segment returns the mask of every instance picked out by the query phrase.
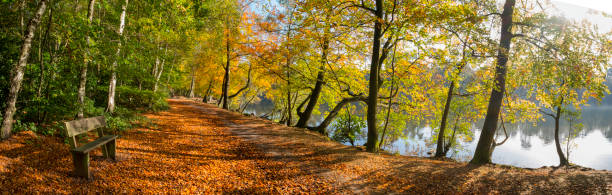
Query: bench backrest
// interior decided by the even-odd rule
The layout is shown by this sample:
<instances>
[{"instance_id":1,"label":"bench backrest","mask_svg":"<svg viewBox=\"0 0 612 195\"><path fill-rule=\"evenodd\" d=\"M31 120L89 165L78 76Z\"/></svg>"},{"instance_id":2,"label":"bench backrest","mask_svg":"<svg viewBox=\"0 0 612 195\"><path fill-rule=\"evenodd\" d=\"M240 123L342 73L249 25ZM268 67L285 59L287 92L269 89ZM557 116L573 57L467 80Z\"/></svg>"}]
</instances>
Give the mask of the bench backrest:
<instances>
[{"instance_id":1,"label":"bench backrest","mask_svg":"<svg viewBox=\"0 0 612 195\"><path fill-rule=\"evenodd\" d=\"M94 117L77 120L66 122L65 123L67 134L69 137L73 137L78 135L81 134L86 133L89 131L103 127L106 127L106 123L105 118L104 116L97 116L99 117Z\"/></svg>"}]
</instances>

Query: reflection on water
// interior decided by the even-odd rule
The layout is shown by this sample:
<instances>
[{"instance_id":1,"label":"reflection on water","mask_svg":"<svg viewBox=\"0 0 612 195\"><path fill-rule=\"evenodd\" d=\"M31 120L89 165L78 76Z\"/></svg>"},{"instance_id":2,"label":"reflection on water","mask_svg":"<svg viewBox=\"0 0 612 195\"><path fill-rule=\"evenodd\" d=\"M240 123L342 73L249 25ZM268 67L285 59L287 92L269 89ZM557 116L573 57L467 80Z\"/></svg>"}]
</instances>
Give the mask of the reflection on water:
<instances>
[{"instance_id":1,"label":"reflection on water","mask_svg":"<svg viewBox=\"0 0 612 195\"><path fill-rule=\"evenodd\" d=\"M512 165L522 167L535 168L558 165L559 162L554 143L554 127L553 120L545 117L546 121L535 124L515 124L506 126L510 137L503 145L496 147L492 157L493 163ZM596 169L612 170L612 106L601 106L597 107L587 107L582 110L582 122L584 129L572 140L570 150L570 162L579 165ZM405 131L406 136L395 141L383 149L404 155L423 156L430 156L426 153L435 149L435 145L431 144L431 140L433 132L431 127L407 127ZM461 142L454 150L449 151L450 157L460 161L466 161L470 160L480 135L480 128L483 124L474 124L474 140ZM246 111L260 116L273 111L273 106L268 101L261 104L249 106ZM568 124L562 121L560 135L563 140L568 134ZM317 124L322 120L322 116L315 116L310 122L311 127ZM359 139L356 144L365 144L365 139ZM566 145L562 142L564 153Z\"/></svg>"}]
</instances>

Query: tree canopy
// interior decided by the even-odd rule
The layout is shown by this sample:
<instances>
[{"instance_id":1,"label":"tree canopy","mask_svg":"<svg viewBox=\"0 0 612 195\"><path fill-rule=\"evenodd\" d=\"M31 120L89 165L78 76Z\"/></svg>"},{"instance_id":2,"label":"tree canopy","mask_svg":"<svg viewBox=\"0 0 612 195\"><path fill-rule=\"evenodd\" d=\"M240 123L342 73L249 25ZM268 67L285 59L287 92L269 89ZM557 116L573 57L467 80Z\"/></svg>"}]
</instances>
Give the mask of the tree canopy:
<instances>
[{"instance_id":1,"label":"tree canopy","mask_svg":"<svg viewBox=\"0 0 612 195\"><path fill-rule=\"evenodd\" d=\"M505 123L536 122L547 115L558 121L562 115L572 116L593 99L600 100L610 92L605 83L611 60L612 32L603 33L586 21L575 21L550 14L547 1L506 0L502 2L474 0L451 1L387 0L342 0L334 1L312 0L170 0L162 1L94 0L68 1L46 0L6 0L0 3L0 79L0 98L9 100L1 104L3 121L2 138L8 138L12 131L31 126L49 127L46 133L60 133L59 121L103 114L114 118L112 123L118 128L130 125L123 118L131 110L158 110L167 108L166 98L170 96L197 97L226 109L243 112L251 105L269 101L275 108L262 115L289 126L312 129L324 134L333 133L340 140L339 133L347 135L352 144L356 136L365 136L367 151L374 152L404 135L404 129L410 125L429 125L437 134L429 141L437 146L435 156L443 158L458 139L479 140L472 164L488 164L494 148L504 142ZM477 121L485 121L479 138L473 138ZM563 156L556 136L558 153ZM352 129L353 124L367 131Z\"/></svg>"}]
</instances>

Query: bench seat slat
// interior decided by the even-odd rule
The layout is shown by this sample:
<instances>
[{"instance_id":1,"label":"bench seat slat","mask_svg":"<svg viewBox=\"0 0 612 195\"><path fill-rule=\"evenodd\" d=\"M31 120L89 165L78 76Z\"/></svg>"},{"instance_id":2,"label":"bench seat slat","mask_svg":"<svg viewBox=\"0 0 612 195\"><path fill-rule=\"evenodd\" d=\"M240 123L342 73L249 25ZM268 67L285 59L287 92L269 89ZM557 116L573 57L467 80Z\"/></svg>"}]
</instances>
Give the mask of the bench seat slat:
<instances>
[{"instance_id":1,"label":"bench seat slat","mask_svg":"<svg viewBox=\"0 0 612 195\"><path fill-rule=\"evenodd\" d=\"M92 142L86 144L77 148L76 148L71 151L82 153L87 153L94 149L111 141L117 138L119 136L115 135L107 135L97 139Z\"/></svg>"}]
</instances>

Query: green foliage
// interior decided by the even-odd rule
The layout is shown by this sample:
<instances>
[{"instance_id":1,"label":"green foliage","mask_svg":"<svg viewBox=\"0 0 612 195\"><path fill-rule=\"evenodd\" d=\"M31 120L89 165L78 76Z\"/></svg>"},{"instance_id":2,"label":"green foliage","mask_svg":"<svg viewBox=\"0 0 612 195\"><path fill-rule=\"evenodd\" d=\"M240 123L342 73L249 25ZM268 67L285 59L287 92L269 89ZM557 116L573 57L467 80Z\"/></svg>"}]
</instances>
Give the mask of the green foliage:
<instances>
[{"instance_id":1,"label":"green foliage","mask_svg":"<svg viewBox=\"0 0 612 195\"><path fill-rule=\"evenodd\" d=\"M136 120L137 118L137 113L133 112L126 108L121 107L117 107L114 114L113 115L105 114L108 129L115 132L124 131L129 129L132 128L132 122Z\"/></svg>"},{"instance_id":2,"label":"green foliage","mask_svg":"<svg viewBox=\"0 0 612 195\"><path fill-rule=\"evenodd\" d=\"M362 129L366 127L366 123L363 118L352 114L347 112L343 112L345 113L340 114L338 118L335 123L331 125L334 130L332 137L333 140L344 143L347 142L351 143L352 146L354 143L362 134Z\"/></svg>"},{"instance_id":3,"label":"green foliage","mask_svg":"<svg viewBox=\"0 0 612 195\"><path fill-rule=\"evenodd\" d=\"M35 124L31 122L26 122L22 123L22 122L18 120L14 123L13 132L28 131L38 132L36 131L38 130Z\"/></svg>"},{"instance_id":4,"label":"green foliage","mask_svg":"<svg viewBox=\"0 0 612 195\"><path fill-rule=\"evenodd\" d=\"M132 111L158 111L168 109L167 99L169 95L189 88L180 80L190 73L182 68L180 61L198 41L193 41L194 31L204 25L195 25L207 21L198 19L209 18L214 1L197 2L193 1L130 1L127 7L124 35L119 37L117 30L124 0L111 0L109 1L95 1L92 23L87 18L89 1L50 1L35 31L16 106L15 118L17 131L30 130L45 134L63 135L63 121L74 120L81 106L78 102L78 92L81 71L84 64L88 64L85 100L83 110L85 117L104 115L107 102L109 81L113 70L112 63L117 62L116 72L118 76L115 100L117 106ZM2 0L0 6L0 85L0 100L7 99L11 76L22 47L23 30L33 16L39 1L24 1ZM126 113L112 115L110 120L114 129L126 129L135 117L122 118ZM0 104L1 111L6 107L3 100ZM118 47L122 51L117 55ZM156 85L157 92L152 92Z\"/></svg>"},{"instance_id":5,"label":"green foliage","mask_svg":"<svg viewBox=\"0 0 612 195\"><path fill-rule=\"evenodd\" d=\"M161 92L154 92L150 90L141 90L128 86L117 86L117 92L118 96L117 103L122 106L129 109L142 109L154 111L159 111L168 109L169 107L166 101L168 97L167 93Z\"/></svg>"},{"instance_id":6,"label":"green foliage","mask_svg":"<svg viewBox=\"0 0 612 195\"><path fill-rule=\"evenodd\" d=\"M132 124L131 124L129 119L117 116L113 117L108 117L107 120L107 125L109 129L110 130L116 132L120 131L124 131L128 129L132 128Z\"/></svg>"},{"instance_id":7,"label":"green foliage","mask_svg":"<svg viewBox=\"0 0 612 195\"><path fill-rule=\"evenodd\" d=\"M395 141L401 138L405 138L405 130L407 126L407 122L409 122L408 117L404 114L395 111L395 110L391 109L389 115L389 121L386 120L387 113L388 109L381 109L381 111L376 115L379 120L379 124L377 130L379 131L379 135L381 135L381 139L382 143L381 148L387 146L391 144ZM384 133L384 138L382 137Z\"/></svg>"},{"instance_id":8,"label":"green foliage","mask_svg":"<svg viewBox=\"0 0 612 195\"><path fill-rule=\"evenodd\" d=\"M84 115L87 116L100 116L104 114L104 108L102 107L96 107L93 100L89 99L90 98L85 98Z\"/></svg>"},{"instance_id":9,"label":"green foliage","mask_svg":"<svg viewBox=\"0 0 612 195\"><path fill-rule=\"evenodd\" d=\"M32 132L40 134L53 136L57 132L56 129L52 128L46 128L37 126L35 123L31 122L23 122L19 120L18 120L13 124L13 128L12 130L14 133L24 131L32 131Z\"/></svg>"}]
</instances>

